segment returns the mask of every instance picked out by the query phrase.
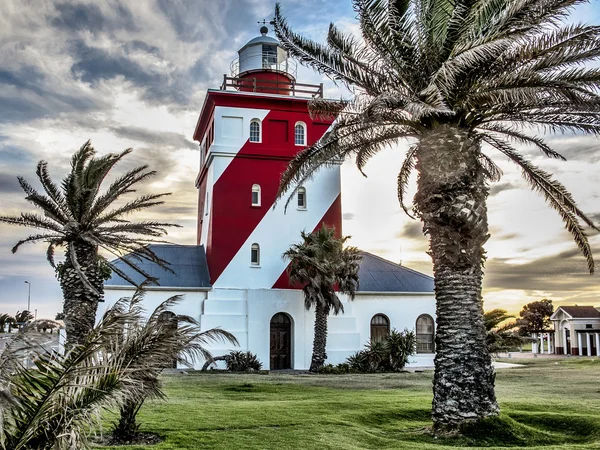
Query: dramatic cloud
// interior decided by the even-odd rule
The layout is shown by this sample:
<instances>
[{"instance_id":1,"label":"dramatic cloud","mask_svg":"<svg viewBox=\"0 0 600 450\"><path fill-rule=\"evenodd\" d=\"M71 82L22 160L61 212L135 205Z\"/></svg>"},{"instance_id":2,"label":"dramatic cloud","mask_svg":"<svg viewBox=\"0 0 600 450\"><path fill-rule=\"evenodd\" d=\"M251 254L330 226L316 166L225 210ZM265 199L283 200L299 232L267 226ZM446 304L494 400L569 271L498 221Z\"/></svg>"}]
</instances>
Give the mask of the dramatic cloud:
<instances>
[{"instance_id":1,"label":"dramatic cloud","mask_svg":"<svg viewBox=\"0 0 600 450\"><path fill-rule=\"evenodd\" d=\"M239 48L258 33L257 21L272 18L274 2L263 0L177 0L33 1L3 0L0 22L0 214L12 214L32 210L15 180L19 174L35 184L35 165L41 158L49 162L52 176L59 181L68 171L70 155L89 138L100 154L134 148L134 152L116 168L114 176L144 163L159 173L137 192L172 192L162 207L144 213L140 220L174 220L183 227L169 234L168 240L186 245L195 243L197 193L194 184L200 158L191 136L208 88L218 88ZM488 209L492 237L488 240L485 289L486 305L504 304L515 310L528 299L546 296L567 301L592 303L597 277L585 276L585 266L558 217L539 196L531 192L514 165L488 151L505 173L501 181L491 185ZM344 234L352 235L351 244L431 275L432 268L420 222L409 219L399 208L395 183L407 146L403 143L376 156L366 166L366 180L349 160L342 166ZM33 308L39 308L39 315L51 318L60 307L60 289L45 259L43 246L26 246L13 256L11 246L34 231L0 225L0 312L25 308L25 280L32 281ZM520 148L535 164L552 173L573 192L581 207L600 224L600 156L598 138L578 135L544 136L569 162L546 161L534 147ZM349 32L359 32L350 0L341 2L282 0L282 9L294 30L312 39L324 41L330 20ZM349 93L307 68L299 67L298 81L325 84L325 95L336 99ZM590 5L577 8L573 20L598 21L597 12ZM592 233L593 249L600 255L600 238ZM413 176L407 197L409 203L416 189Z\"/></svg>"}]
</instances>

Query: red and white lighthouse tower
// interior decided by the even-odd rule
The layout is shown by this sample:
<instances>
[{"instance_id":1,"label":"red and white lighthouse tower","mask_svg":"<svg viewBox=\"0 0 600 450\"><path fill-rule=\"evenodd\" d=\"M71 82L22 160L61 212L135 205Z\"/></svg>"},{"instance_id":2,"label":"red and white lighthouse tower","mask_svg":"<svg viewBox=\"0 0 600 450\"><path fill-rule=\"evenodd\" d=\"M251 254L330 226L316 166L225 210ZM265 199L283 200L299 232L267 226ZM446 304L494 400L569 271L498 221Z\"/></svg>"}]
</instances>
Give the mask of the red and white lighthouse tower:
<instances>
[{"instance_id":1,"label":"red and white lighthouse tower","mask_svg":"<svg viewBox=\"0 0 600 450\"><path fill-rule=\"evenodd\" d=\"M306 106L310 98L323 95L323 86L296 83L296 66L276 39L267 35L268 29L262 26L260 36L251 40L239 50L239 57L233 61L231 77L225 74L221 88L209 90L194 133L194 139L200 143L200 168L196 183L199 193L197 243L205 246L212 288L260 289L289 288L282 253L298 240L301 229L311 231L325 223L341 232L340 166L320 170L314 178L300 188L285 212L283 203L274 204L281 174L289 162L298 152L317 141L331 125L331 121L311 119Z\"/></svg>"}]
</instances>

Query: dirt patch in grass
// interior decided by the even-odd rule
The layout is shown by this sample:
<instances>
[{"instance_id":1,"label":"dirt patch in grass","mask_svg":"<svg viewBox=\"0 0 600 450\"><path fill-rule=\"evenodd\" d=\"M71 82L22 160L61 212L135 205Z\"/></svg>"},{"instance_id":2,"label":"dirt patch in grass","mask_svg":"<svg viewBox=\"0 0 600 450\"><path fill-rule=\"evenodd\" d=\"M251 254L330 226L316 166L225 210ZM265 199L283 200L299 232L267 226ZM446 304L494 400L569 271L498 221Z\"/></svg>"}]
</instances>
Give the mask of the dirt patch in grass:
<instances>
[{"instance_id":1,"label":"dirt patch in grass","mask_svg":"<svg viewBox=\"0 0 600 450\"><path fill-rule=\"evenodd\" d=\"M96 438L92 439L92 442L97 445L104 446L130 446L139 445L146 446L155 445L160 443L164 441L163 437L155 433L147 432L140 432L135 438L129 441L125 442L119 440L115 440L112 434L105 434Z\"/></svg>"}]
</instances>

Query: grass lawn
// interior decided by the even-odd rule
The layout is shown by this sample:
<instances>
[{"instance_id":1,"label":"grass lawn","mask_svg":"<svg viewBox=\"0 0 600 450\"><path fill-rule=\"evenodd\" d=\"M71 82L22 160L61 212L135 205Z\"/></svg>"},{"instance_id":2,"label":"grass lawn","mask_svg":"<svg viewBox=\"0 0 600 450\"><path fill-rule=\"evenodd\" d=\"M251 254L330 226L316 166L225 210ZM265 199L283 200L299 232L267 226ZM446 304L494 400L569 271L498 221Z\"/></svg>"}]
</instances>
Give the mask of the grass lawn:
<instances>
[{"instance_id":1,"label":"grass lawn","mask_svg":"<svg viewBox=\"0 0 600 450\"><path fill-rule=\"evenodd\" d=\"M144 406L139 416L143 431L153 431L162 435L166 440L155 446L110 447L133 450L152 448L157 450L180 449L425 449L488 448L600 449L600 359L545 360L541 359L519 361L513 358L506 362L523 363L525 367L499 370L497 376L497 394L502 410L502 421L474 431L469 438L439 440L429 436L432 372L418 373L357 375L257 375L195 373L164 377L169 402L152 402Z\"/></svg>"}]
</instances>

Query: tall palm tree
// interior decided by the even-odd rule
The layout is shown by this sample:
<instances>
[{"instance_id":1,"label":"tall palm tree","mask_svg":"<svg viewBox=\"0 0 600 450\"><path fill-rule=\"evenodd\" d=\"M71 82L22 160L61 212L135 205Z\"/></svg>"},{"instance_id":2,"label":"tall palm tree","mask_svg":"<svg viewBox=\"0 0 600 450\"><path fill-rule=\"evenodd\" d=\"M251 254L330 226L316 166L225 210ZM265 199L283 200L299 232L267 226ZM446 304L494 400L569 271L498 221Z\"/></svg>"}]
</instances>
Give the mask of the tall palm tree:
<instances>
[{"instance_id":1,"label":"tall palm tree","mask_svg":"<svg viewBox=\"0 0 600 450\"><path fill-rule=\"evenodd\" d=\"M134 222L126 219L127 215L164 203L160 199L168 193L143 195L123 204L119 202L125 194L134 192L137 184L154 176L156 172L147 170L148 166L144 165L129 171L115 180L101 193L103 182L113 167L133 150L128 149L120 153L98 157L89 140L72 156L70 173L64 178L59 186L53 182L48 172L47 161L38 162L36 174L45 192L41 194L22 177L18 177L19 183L27 195L26 200L41 210L41 214L23 213L19 216L0 216L0 222L40 229L42 233L32 235L18 242L11 251L15 253L22 244L42 241L47 243L47 260L56 270L63 294L67 345L82 343L94 324L98 302L103 296L103 284L113 271L131 283L136 284L125 273L102 256L100 250L118 257L128 252L131 257L120 259L145 277L151 277L135 263L144 260L151 261L164 267L166 262L159 258L146 244L166 234L166 228L176 225L152 221ZM56 248L65 248L65 261L55 265L54 254Z\"/></svg>"},{"instance_id":2,"label":"tall palm tree","mask_svg":"<svg viewBox=\"0 0 600 450\"><path fill-rule=\"evenodd\" d=\"M413 212L422 221L424 233L429 236L435 281L437 325L433 409L434 429L440 431L458 429L464 422L499 414L494 389L495 376L487 348L481 296L485 242L489 239L486 202L489 193L488 182L500 179L501 171L482 150L485 143L516 164L531 187L542 194L550 206L558 212L587 261L590 274L595 269L590 247L581 222L597 230L590 219L577 207L571 194L546 172L533 165L514 147L514 143L534 146L548 157L565 160L540 137L523 129L600 134L600 70L584 65L600 56L600 27L562 24L570 8L584 0L353 0L362 36L361 41L330 24L326 45L317 43L292 32L276 5L274 26L281 43L294 58L352 89L355 97L350 102L311 101L308 106L313 116L338 117L330 131L316 144L299 153L282 176L279 195L283 197L290 186L299 186L322 166L331 165L350 155L361 172L372 155L404 138L412 142L398 176L398 196L403 209L411 215L403 200L410 173L416 168L418 175Z\"/></svg>"},{"instance_id":3,"label":"tall palm tree","mask_svg":"<svg viewBox=\"0 0 600 450\"><path fill-rule=\"evenodd\" d=\"M141 395L126 400L120 408L120 419L113 426L113 443L131 443L139 434L139 425L136 419L138 412L148 398L166 398L159 377L165 367L173 367L173 362L180 366L193 367L193 359L211 360L212 356L205 346L212 342L223 341L238 345L238 341L230 332L217 328L201 331L198 322L190 316L176 314L171 311L184 297L180 295L171 297L159 304L147 318L141 305L144 298L146 284L142 284L131 298L122 298L120 307L137 318L129 323L116 343L120 359L126 360L128 369L138 368L134 372L143 386Z\"/></svg>"},{"instance_id":4,"label":"tall palm tree","mask_svg":"<svg viewBox=\"0 0 600 450\"><path fill-rule=\"evenodd\" d=\"M359 265L361 258L359 250L354 247L344 247L344 243L348 240L349 236L337 238L335 229L324 226L313 233L301 232L302 242L291 246L282 256L289 261L288 271L290 283L302 285L306 309L315 308L314 340L310 371L318 371L323 365L326 359L327 325L328 317L331 311L336 315L343 311L343 305L336 291L349 295L350 299L354 299L355 293L359 282L358 275Z\"/></svg>"}]
</instances>

